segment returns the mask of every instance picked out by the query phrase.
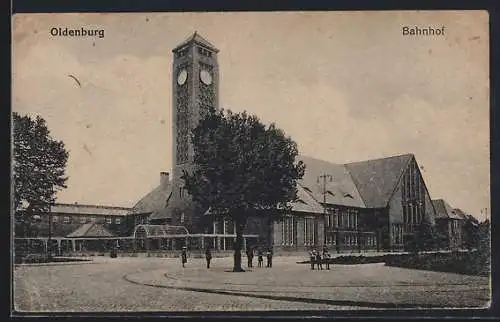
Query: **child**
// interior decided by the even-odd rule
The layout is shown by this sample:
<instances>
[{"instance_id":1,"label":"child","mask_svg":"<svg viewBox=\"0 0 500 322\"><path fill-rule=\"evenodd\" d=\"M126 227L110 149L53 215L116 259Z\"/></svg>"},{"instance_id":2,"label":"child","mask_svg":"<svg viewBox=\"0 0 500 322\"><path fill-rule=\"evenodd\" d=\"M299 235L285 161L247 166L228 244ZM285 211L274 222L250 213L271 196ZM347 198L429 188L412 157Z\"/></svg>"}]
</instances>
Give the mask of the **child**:
<instances>
[{"instance_id":1,"label":"child","mask_svg":"<svg viewBox=\"0 0 500 322\"><path fill-rule=\"evenodd\" d=\"M316 258L314 251L310 251L309 256L310 254L310 259L311 269L314 270L314 269Z\"/></svg>"},{"instance_id":2,"label":"child","mask_svg":"<svg viewBox=\"0 0 500 322\"><path fill-rule=\"evenodd\" d=\"M322 265L322 261L321 254L318 252L316 252L316 263L318 267L318 269L324 270L323 269Z\"/></svg>"},{"instance_id":3,"label":"child","mask_svg":"<svg viewBox=\"0 0 500 322\"><path fill-rule=\"evenodd\" d=\"M258 267L262 267L263 263L263 255L261 250L259 248L258 253Z\"/></svg>"}]
</instances>

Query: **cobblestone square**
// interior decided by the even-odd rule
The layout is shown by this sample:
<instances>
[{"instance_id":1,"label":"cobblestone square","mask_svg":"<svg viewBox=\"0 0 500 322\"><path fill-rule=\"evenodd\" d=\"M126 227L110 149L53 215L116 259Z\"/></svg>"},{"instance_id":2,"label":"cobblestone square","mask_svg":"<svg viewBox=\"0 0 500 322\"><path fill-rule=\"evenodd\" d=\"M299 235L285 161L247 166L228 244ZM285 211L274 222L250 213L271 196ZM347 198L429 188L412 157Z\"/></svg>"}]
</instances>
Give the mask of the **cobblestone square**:
<instances>
[{"instance_id":1,"label":"cobblestone square","mask_svg":"<svg viewBox=\"0 0 500 322\"><path fill-rule=\"evenodd\" d=\"M489 278L387 267L382 264L342 265L332 265L330 270L311 270L309 265L295 263L304 258L290 257L278 257L274 259L272 268L252 268L243 273L231 273L232 258L218 258L214 260L210 269L206 269L204 259L190 259L184 269L178 259L158 258L117 258L95 257L92 262L73 264L14 266L14 298L16 310L26 312L131 312L157 311L174 312L189 311L250 311L273 310L339 310L464 307L487 307L490 298Z\"/></svg>"}]
</instances>

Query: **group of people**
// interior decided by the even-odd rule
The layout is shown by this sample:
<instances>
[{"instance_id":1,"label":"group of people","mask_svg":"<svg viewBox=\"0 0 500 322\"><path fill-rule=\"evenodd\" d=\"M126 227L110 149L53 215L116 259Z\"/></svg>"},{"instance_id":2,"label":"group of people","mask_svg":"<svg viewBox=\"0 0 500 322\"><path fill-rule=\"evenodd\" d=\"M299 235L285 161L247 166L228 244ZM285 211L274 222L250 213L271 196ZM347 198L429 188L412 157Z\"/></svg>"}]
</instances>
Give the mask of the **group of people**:
<instances>
[{"instance_id":1,"label":"group of people","mask_svg":"<svg viewBox=\"0 0 500 322\"><path fill-rule=\"evenodd\" d=\"M252 266L253 268L253 261L255 250L253 250L255 249L250 247L246 249L247 261L247 267L251 268ZM263 258L264 254L261 248L258 248L256 251L257 253L258 267L263 267ZM273 254L271 250L268 250L265 254L265 255L267 259L267 263L266 267L271 269L272 265L272 260Z\"/></svg>"},{"instance_id":2,"label":"group of people","mask_svg":"<svg viewBox=\"0 0 500 322\"><path fill-rule=\"evenodd\" d=\"M246 248L247 262L247 267L252 268L253 266L253 261L255 249L251 248ZM210 248L206 248L205 251L206 266L209 270L212 258L212 254ZM187 261L187 247L183 247L181 251L181 259L182 267L184 268ZM258 267L263 267L263 258L264 254L262 250L258 247L257 252ZM273 254L271 250L268 250L265 254L267 259L267 263L266 267L271 268L272 266L272 260Z\"/></svg>"},{"instance_id":3,"label":"group of people","mask_svg":"<svg viewBox=\"0 0 500 322\"><path fill-rule=\"evenodd\" d=\"M316 265L318 270L323 270L323 264L327 265L326 266L327 271L328 270L330 269L330 260L331 256L329 253L327 248L323 248L323 252L321 253L314 249L310 252L310 257L311 269L314 270Z\"/></svg>"}]
</instances>

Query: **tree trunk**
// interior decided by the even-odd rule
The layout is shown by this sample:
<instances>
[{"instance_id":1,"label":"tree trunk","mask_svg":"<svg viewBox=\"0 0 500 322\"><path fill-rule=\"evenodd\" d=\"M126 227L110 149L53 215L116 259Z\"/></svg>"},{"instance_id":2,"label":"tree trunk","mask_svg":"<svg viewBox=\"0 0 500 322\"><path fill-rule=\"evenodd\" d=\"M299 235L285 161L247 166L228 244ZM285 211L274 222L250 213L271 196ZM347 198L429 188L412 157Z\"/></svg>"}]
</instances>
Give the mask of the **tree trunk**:
<instances>
[{"instance_id":1,"label":"tree trunk","mask_svg":"<svg viewBox=\"0 0 500 322\"><path fill-rule=\"evenodd\" d=\"M241 252L243 244L243 235L244 221L238 218L235 218L234 221L235 221L235 225L236 231L235 230L236 237L236 241L234 245L234 263L233 272L245 272L242 268L242 263ZM240 215L240 216L243 214L237 214L237 216Z\"/></svg>"}]
</instances>

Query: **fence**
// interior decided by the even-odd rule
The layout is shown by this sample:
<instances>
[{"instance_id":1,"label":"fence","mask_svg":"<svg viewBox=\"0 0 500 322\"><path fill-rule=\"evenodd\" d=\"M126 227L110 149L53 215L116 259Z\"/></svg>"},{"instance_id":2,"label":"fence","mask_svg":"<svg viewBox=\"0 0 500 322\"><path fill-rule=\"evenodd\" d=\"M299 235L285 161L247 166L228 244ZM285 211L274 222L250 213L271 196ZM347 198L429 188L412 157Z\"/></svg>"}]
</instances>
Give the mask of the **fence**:
<instances>
[{"instance_id":1,"label":"fence","mask_svg":"<svg viewBox=\"0 0 500 322\"><path fill-rule=\"evenodd\" d=\"M154 253L161 254L178 253L183 247L187 247L188 251L201 254L204 249L209 248L216 252L224 253L233 249L235 240L235 235L222 234L176 234L178 235L160 236L146 236L142 235L134 237L77 238L55 237L49 239L45 237L31 238L15 238L14 248L16 256L23 256L27 254L40 254L50 252L57 256L67 256L75 254L101 254L109 252L116 249L120 254ZM244 244L243 249L250 245L256 244L258 239L258 235L243 235Z\"/></svg>"}]
</instances>

